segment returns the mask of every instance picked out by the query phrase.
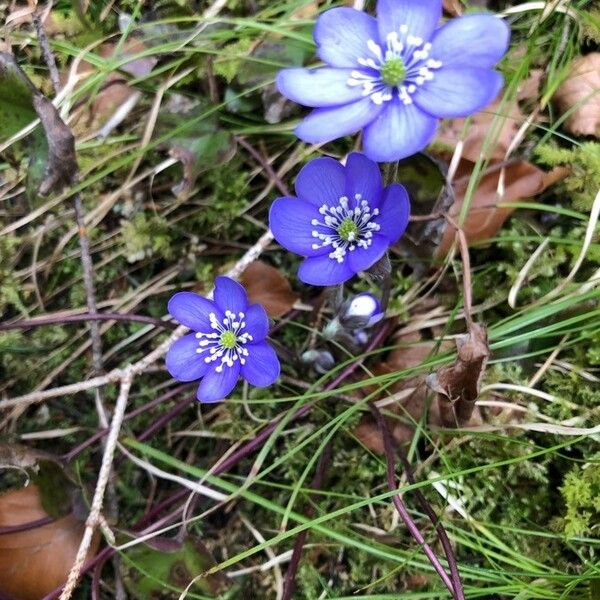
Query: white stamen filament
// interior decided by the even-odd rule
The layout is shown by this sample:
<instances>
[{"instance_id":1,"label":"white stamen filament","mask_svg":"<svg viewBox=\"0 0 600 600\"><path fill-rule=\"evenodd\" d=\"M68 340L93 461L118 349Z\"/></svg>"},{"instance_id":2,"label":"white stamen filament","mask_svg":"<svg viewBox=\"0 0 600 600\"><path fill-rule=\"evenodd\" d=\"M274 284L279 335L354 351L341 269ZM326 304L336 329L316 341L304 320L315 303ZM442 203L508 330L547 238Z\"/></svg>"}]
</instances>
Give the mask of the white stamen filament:
<instances>
[{"instance_id":1,"label":"white stamen filament","mask_svg":"<svg viewBox=\"0 0 600 600\"><path fill-rule=\"evenodd\" d=\"M419 88L435 78L435 71L441 68L443 64L440 60L429 58L432 47L431 42L425 42L421 37L408 34L408 25L402 24L398 31L393 31L387 34L385 42L385 48L373 40L367 40L367 48L372 56L362 57L357 58L358 64L372 71L353 70L346 84L353 87L362 87L362 96L369 96L374 104L379 105L391 101L395 94L405 106L413 103L412 97ZM381 71L387 61L400 59L406 70L403 80L396 85L391 85L382 80Z\"/></svg>"},{"instance_id":2,"label":"white stamen filament","mask_svg":"<svg viewBox=\"0 0 600 600\"><path fill-rule=\"evenodd\" d=\"M332 250L329 254L329 258L335 259L339 263L343 262L347 253L359 248L367 249L372 243L373 233L380 230L380 225L372 221L380 212L377 208L371 209L367 200L363 199L360 193L355 195L356 204L355 208L350 208L349 199L345 196L339 197L339 206L331 206L324 204L318 209L323 218L321 222L319 219L314 219L310 222L315 228L311 232L315 242L311 245L314 250L330 246ZM348 232L347 239L343 239L338 231L346 220L350 220L356 226L356 231Z\"/></svg>"},{"instance_id":3,"label":"white stamen filament","mask_svg":"<svg viewBox=\"0 0 600 600\"><path fill-rule=\"evenodd\" d=\"M219 364L215 366L215 372L222 373L224 366L232 367L238 359L243 366L249 353L245 345L253 340L252 334L244 331L246 326L245 315L242 311L237 314L227 310L221 323L213 312L209 314L210 325L214 332L198 332L194 335L198 340L197 354L204 355L204 362L208 364L220 360ZM235 344L231 349L223 345L222 338L224 333L230 333L234 336Z\"/></svg>"}]
</instances>

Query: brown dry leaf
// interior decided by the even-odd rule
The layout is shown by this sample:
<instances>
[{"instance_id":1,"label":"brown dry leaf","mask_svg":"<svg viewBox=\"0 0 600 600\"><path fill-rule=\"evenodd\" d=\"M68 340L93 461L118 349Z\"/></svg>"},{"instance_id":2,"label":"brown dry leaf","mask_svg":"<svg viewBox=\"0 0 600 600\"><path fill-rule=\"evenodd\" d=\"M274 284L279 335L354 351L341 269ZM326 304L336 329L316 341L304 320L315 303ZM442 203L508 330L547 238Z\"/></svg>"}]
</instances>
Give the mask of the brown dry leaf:
<instances>
[{"instance_id":1,"label":"brown dry leaf","mask_svg":"<svg viewBox=\"0 0 600 600\"><path fill-rule=\"evenodd\" d=\"M130 110L135 106L141 95L139 91L129 85L122 74L113 71L106 77L102 86L90 104L84 102L81 107L72 114L75 130L82 134L88 134L90 129L95 131L107 122L120 109L127 106ZM155 57L145 57L132 60L121 66L121 70L135 77L140 77L149 74L158 61ZM133 56L147 49L141 41L131 38L123 46L120 50L118 56L123 57ZM77 73L84 81L86 76L97 72L97 68L82 60L77 69ZM116 44L106 43L99 48L98 53L102 58L115 57ZM112 126L116 127L120 121L116 121ZM107 135L107 131L102 131L101 135ZM122 118L125 118L126 114L125 110Z\"/></svg>"},{"instance_id":2,"label":"brown dry leaf","mask_svg":"<svg viewBox=\"0 0 600 600\"><path fill-rule=\"evenodd\" d=\"M504 193L502 197L498 197L498 186L502 171L498 168L489 171L481 180L472 198L470 208L462 227L469 243L490 239L497 233L514 209L504 206L499 208L498 203L508 203L531 198L543 191L552 180L547 177L545 172L524 160L519 160L511 163L504 168ZM462 177L458 178L455 184L456 200L448 214L456 220L460 212L468 184L469 172L473 165L469 161L465 161L460 167L459 172L467 173ZM446 255L455 238L455 231L453 227L447 226L436 254L439 258Z\"/></svg>"},{"instance_id":3,"label":"brown dry leaf","mask_svg":"<svg viewBox=\"0 0 600 600\"><path fill-rule=\"evenodd\" d=\"M465 425L471 418L479 394L484 373L490 353L486 327L480 324L472 323L467 334L456 337L456 344L458 355L454 365L441 367L437 372L428 376L426 380L427 385L438 394L438 406L442 424L447 427L453 427Z\"/></svg>"},{"instance_id":4,"label":"brown dry leaf","mask_svg":"<svg viewBox=\"0 0 600 600\"><path fill-rule=\"evenodd\" d=\"M386 360L372 368L372 372L376 375L392 373L420 365L431 353L435 347L435 342L428 340L424 341L418 333L414 332L397 337L394 341L401 346L391 351ZM404 420L411 419L418 422L421 418L426 407L426 388L423 376L418 375L400 381L389 387L379 400L391 395L406 392L407 396L392 404L385 406L385 412L396 414ZM381 433L373 417L369 414L365 414L353 432L357 439L372 451L381 454L385 452ZM397 419L389 417L384 417L395 441L400 445L410 442L413 436L414 432L410 422L403 422ZM439 420L433 412L429 416L430 424L439 425ZM367 394L374 392L376 388L369 386L364 389ZM444 342L440 348L444 350L450 345Z\"/></svg>"},{"instance_id":5,"label":"brown dry leaf","mask_svg":"<svg viewBox=\"0 0 600 600\"><path fill-rule=\"evenodd\" d=\"M11 596L17 600L39 600L64 582L74 562L84 529L84 523L71 514L46 525L32 529L0 535L0 592ZM39 490L34 484L30 486L0 495L0 528L13 527L48 517L42 506ZM87 558L94 556L97 551L100 539L95 536Z\"/></svg>"},{"instance_id":6,"label":"brown dry leaf","mask_svg":"<svg viewBox=\"0 0 600 600\"><path fill-rule=\"evenodd\" d=\"M573 110L563 127L572 134L584 136L590 135L600 138L600 53L596 52L580 57L574 60L571 66L571 74L559 87L554 95L553 99L562 113Z\"/></svg>"},{"instance_id":7,"label":"brown dry leaf","mask_svg":"<svg viewBox=\"0 0 600 600\"><path fill-rule=\"evenodd\" d=\"M483 157L497 161L504 160L507 151L525 117L516 102L506 105L500 114L500 101L495 101L486 108L470 117L470 124L465 137L463 134L467 119L460 118L443 121L436 140L450 146L453 150L459 141L463 140L462 158L474 163L481 158L482 151L485 139L490 133L493 121L501 114L502 120L501 126L495 137L494 143L489 144Z\"/></svg>"},{"instance_id":8,"label":"brown dry leaf","mask_svg":"<svg viewBox=\"0 0 600 600\"><path fill-rule=\"evenodd\" d=\"M460 0L443 0L443 8L444 12L451 16L461 16L463 13L463 7Z\"/></svg>"},{"instance_id":9,"label":"brown dry leaf","mask_svg":"<svg viewBox=\"0 0 600 600\"><path fill-rule=\"evenodd\" d=\"M78 171L75 149L75 139L70 129L63 121L54 105L46 97L36 94L33 98L33 105L42 123L48 144L48 154L46 168L38 190L40 194L45 195L52 191L60 191L74 181Z\"/></svg>"},{"instance_id":10,"label":"brown dry leaf","mask_svg":"<svg viewBox=\"0 0 600 600\"><path fill-rule=\"evenodd\" d=\"M279 270L259 260L250 264L243 273L240 279L247 291L250 302L263 305L269 317L279 317L289 312L300 296L292 290L290 282Z\"/></svg>"}]
</instances>

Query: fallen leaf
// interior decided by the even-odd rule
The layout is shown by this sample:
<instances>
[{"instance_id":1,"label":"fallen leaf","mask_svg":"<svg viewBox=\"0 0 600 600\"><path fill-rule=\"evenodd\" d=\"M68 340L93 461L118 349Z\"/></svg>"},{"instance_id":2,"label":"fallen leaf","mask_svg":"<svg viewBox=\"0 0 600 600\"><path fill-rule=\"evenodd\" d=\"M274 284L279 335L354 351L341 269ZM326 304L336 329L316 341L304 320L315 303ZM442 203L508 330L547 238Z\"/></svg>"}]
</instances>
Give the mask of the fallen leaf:
<instances>
[{"instance_id":1,"label":"fallen leaf","mask_svg":"<svg viewBox=\"0 0 600 600\"><path fill-rule=\"evenodd\" d=\"M447 427L459 427L469 422L475 407L475 402L479 396L481 385L488 359L490 354L486 327L480 324L472 323L467 334L456 337L457 359L453 365L441 367L438 371L428 376L426 382L429 387L437 393L438 406L442 424Z\"/></svg>"},{"instance_id":2,"label":"fallen leaf","mask_svg":"<svg viewBox=\"0 0 600 600\"><path fill-rule=\"evenodd\" d=\"M546 184L552 182L545 172L525 160L510 162L505 168L491 168L482 178L473 195L468 213L462 227L468 242L484 241L494 237L515 208L508 206L498 206L499 203L508 203L531 198L540 193L546 188ZM469 169L473 167L471 162L464 162L456 175L465 174L455 182L456 201L447 213L456 220L460 213L469 181ZM439 258L445 256L455 239L455 229L447 225L436 254ZM502 195L498 195L498 185L502 176L504 184Z\"/></svg>"},{"instance_id":3,"label":"fallen leaf","mask_svg":"<svg viewBox=\"0 0 600 600\"><path fill-rule=\"evenodd\" d=\"M188 536L181 542L173 539L156 538L146 543L136 545L124 555L125 572L124 583L132 597L141 600L156 598L167 600L180 598L180 595L193 580L194 584L189 588L190 598L198 594L216 596L225 591L229 584L227 579L221 572L205 577L199 577L202 573L216 564L209 551L198 538Z\"/></svg>"},{"instance_id":4,"label":"fallen leaf","mask_svg":"<svg viewBox=\"0 0 600 600\"><path fill-rule=\"evenodd\" d=\"M463 14L464 10L460 0L443 0L443 9L448 15L453 16L460 16Z\"/></svg>"},{"instance_id":5,"label":"fallen leaf","mask_svg":"<svg viewBox=\"0 0 600 600\"><path fill-rule=\"evenodd\" d=\"M117 71L111 71L104 80L102 86L94 93L92 102L83 101L79 103L79 107L74 110L71 115L71 122L75 131L88 134L90 130L97 131L98 136L105 137L109 135L111 131L121 123L135 106L141 97L141 92L128 83L125 76ZM131 59L120 66L120 71L135 77L142 77L150 73L157 62L157 58L153 56L133 58L147 48L140 40L131 37L121 47L111 43L102 44L97 51L100 58L115 60ZM98 72L96 67L87 61L82 61L78 64L77 73L83 83L87 77Z\"/></svg>"},{"instance_id":6,"label":"fallen leaf","mask_svg":"<svg viewBox=\"0 0 600 600\"><path fill-rule=\"evenodd\" d=\"M45 195L52 191L59 191L73 182L77 176L78 170L75 151L75 142L73 134L70 129L63 121L54 105L45 97L38 94L33 97L33 104L43 126L48 146L48 151L45 170L43 174L43 178L39 186L39 193Z\"/></svg>"},{"instance_id":7,"label":"fallen leaf","mask_svg":"<svg viewBox=\"0 0 600 600\"><path fill-rule=\"evenodd\" d=\"M30 159L29 164L27 188L31 195L38 193L45 195L52 191L59 191L72 183L78 171L73 134L61 118L57 110L49 100L40 94L28 77L20 68L12 55L0 53L0 138L9 137L33 120L36 114L40 118L43 134L38 126L27 138Z\"/></svg>"},{"instance_id":8,"label":"fallen leaf","mask_svg":"<svg viewBox=\"0 0 600 600\"><path fill-rule=\"evenodd\" d=\"M575 135L600 137L600 53L595 52L576 58L571 65L569 77L559 86L552 98L561 112L572 111L564 124L564 128L569 132Z\"/></svg>"},{"instance_id":9,"label":"fallen leaf","mask_svg":"<svg viewBox=\"0 0 600 600\"><path fill-rule=\"evenodd\" d=\"M453 151L459 141L463 143L461 157L474 163L483 158L499 161L504 160L509 147L525 118L516 101L502 105L500 101L495 101L481 111L469 117L470 121L462 118L444 120L436 138L437 142L450 147ZM494 123L493 138L486 140ZM465 135L465 128L468 123L469 125Z\"/></svg>"},{"instance_id":10,"label":"fallen leaf","mask_svg":"<svg viewBox=\"0 0 600 600\"><path fill-rule=\"evenodd\" d=\"M258 260L251 263L241 275L241 283L245 286L250 302L263 305L269 317L274 318L282 316L289 312L300 296L292 290L289 280L276 268L262 261Z\"/></svg>"},{"instance_id":11,"label":"fallen leaf","mask_svg":"<svg viewBox=\"0 0 600 600\"><path fill-rule=\"evenodd\" d=\"M71 514L47 524L37 527L0 535L0 592L11 596L16 600L39 600L65 582L76 556L85 526L81 520ZM48 513L44 510L38 486L32 484L27 487L0 495L0 528L10 528L34 522L48 517ZM98 549L100 538L95 535L87 558L94 556Z\"/></svg>"}]
</instances>

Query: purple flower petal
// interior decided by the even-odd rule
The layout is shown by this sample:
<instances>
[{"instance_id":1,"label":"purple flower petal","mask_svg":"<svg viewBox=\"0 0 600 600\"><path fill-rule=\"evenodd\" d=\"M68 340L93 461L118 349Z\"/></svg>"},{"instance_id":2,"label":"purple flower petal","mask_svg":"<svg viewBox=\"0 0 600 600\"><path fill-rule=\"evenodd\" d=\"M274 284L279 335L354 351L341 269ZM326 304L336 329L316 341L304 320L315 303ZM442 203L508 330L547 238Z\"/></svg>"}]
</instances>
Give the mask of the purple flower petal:
<instances>
[{"instance_id":1,"label":"purple flower petal","mask_svg":"<svg viewBox=\"0 0 600 600\"><path fill-rule=\"evenodd\" d=\"M375 119L381 111L384 106L374 104L368 97L352 103L337 107L315 109L302 121L295 131L296 135L305 142L312 143L324 143L356 132Z\"/></svg>"},{"instance_id":2,"label":"purple flower petal","mask_svg":"<svg viewBox=\"0 0 600 600\"><path fill-rule=\"evenodd\" d=\"M396 98L386 103L385 109L378 118L365 128L363 135L363 142L365 154L374 161L381 162L391 162L399 160L420 151L425 148L435 135L437 120L433 117L423 112L413 104L405 105Z\"/></svg>"},{"instance_id":3,"label":"purple flower petal","mask_svg":"<svg viewBox=\"0 0 600 600\"><path fill-rule=\"evenodd\" d=\"M367 158L364 154L353 152L348 157L345 168L346 176L346 194L353 202L355 199L355 195L360 194L363 200L367 200L371 209L378 208L383 187L381 175L378 164Z\"/></svg>"},{"instance_id":4,"label":"purple flower petal","mask_svg":"<svg viewBox=\"0 0 600 600\"><path fill-rule=\"evenodd\" d=\"M405 188L399 184L392 184L385 189L383 193L383 198L380 207L380 216L375 220L380 226L378 234L385 237L388 241L388 245L394 244L401 236L404 232L408 224L410 213L410 203L408 194Z\"/></svg>"},{"instance_id":5,"label":"purple flower petal","mask_svg":"<svg viewBox=\"0 0 600 600\"><path fill-rule=\"evenodd\" d=\"M358 273L364 271L370 267L381 258L389 246L387 238L374 232L372 239L372 243L367 249L357 248L353 251L348 252L347 257L347 262L354 273ZM386 219L388 218L386 214Z\"/></svg>"},{"instance_id":6,"label":"purple flower petal","mask_svg":"<svg viewBox=\"0 0 600 600\"><path fill-rule=\"evenodd\" d=\"M229 310L235 313L245 312L248 305L247 296L243 286L229 277L218 276L215 281L214 299L216 304L224 311Z\"/></svg>"},{"instance_id":7,"label":"purple flower petal","mask_svg":"<svg viewBox=\"0 0 600 600\"><path fill-rule=\"evenodd\" d=\"M282 197L275 200L271 206L269 216L269 224L275 238L282 247L303 256L316 256L323 253L324 249L313 249L312 245L317 241L312 235L312 231L316 229L326 231L322 228L316 227L311 224L312 219L322 220L322 216L312 204L298 198L288 197Z\"/></svg>"},{"instance_id":8,"label":"purple flower petal","mask_svg":"<svg viewBox=\"0 0 600 600\"><path fill-rule=\"evenodd\" d=\"M338 106L352 102L362 97L362 86L349 86L347 82L353 69L324 68L315 69L293 68L280 70L276 80L278 89L283 96L305 106L316 107Z\"/></svg>"},{"instance_id":9,"label":"purple flower petal","mask_svg":"<svg viewBox=\"0 0 600 600\"><path fill-rule=\"evenodd\" d=\"M368 40L378 40L377 22L373 17L361 11L346 7L339 7L328 10L321 14L317 20L313 34L317 47L317 55L325 62L333 66L352 68L358 66L357 58L370 56L367 44Z\"/></svg>"},{"instance_id":10,"label":"purple flower petal","mask_svg":"<svg viewBox=\"0 0 600 600\"><path fill-rule=\"evenodd\" d=\"M489 14L473 14L451 20L435 32L431 41L432 47L430 55L433 59L442 61L444 67L455 67L459 66L489 68L493 67L502 57L506 52L510 38L510 29L504 20Z\"/></svg>"},{"instance_id":11,"label":"purple flower petal","mask_svg":"<svg viewBox=\"0 0 600 600\"><path fill-rule=\"evenodd\" d=\"M422 86L414 96L414 101L419 108L433 116L441 118L458 117L463 117L478 111L492 102L501 90L503 83L503 78L501 74L490 69L466 67L448 68L442 68L436 72L433 79Z\"/></svg>"},{"instance_id":12,"label":"purple flower petal","mask_svg":"<svg viewBox=\"0 0 600 600\"><path fill-rule=\"evenodd\" d=\"M347 261L340 263L335 259L329 258L328 253L320 256L305 259L301 264L298 271L298 276L301 281L308 284L320 286L327 286L340 284L351 278L354 274Z\"/></svg>"},{"instance_id":13,"label":"purple flower petal","mask_svg":"<svg viewBox=\"0 0 600 600\"><path fill-rule=\"evenodd\" d=\"M217 319L222 320L223 316L222 311L210 300L192 292L178 292L168 301L168 311L178 322L195 331L201 331L208 332L212 330L209 318L210 313L215 313Z\"/></svg>"},{"instance_id":14,"label":"purple flower petal","mask_svg":"<svg viewBox=\"0 0 600 600\"><path fill-rule=\"evenodd\" d=\"M238 381L240 370L240 366L239 361L235 361L232 367L224 365L223 370L219 373L214 368L207 373L203 378L197 390L197 398L200 402L207 403L213 403L223 399L232 391Z\"/></svg>"},{"instance_id":15,"label":"purple flower petal","mask_svg":"<svg viewBox=\"0 0 600 600\"><path fill-rule=\"evenodd\" d=\"M345 194L346 176L344 168L338 161L328 157L321 157L312 160L301 169L295 183L295 189L299 198L319 208L324 204L331 204L338 201L340 197Z\"/></svg>"},{"instance_id":16,"label":"purple flower petal","mask_svg":"<svg viewBox=\"0 0 600 600\"><path fill-rule=\"evenodd\" d=\"M245 364L241 366L241 375L245 379L252 385L259 387L266 387L274 383L279 376L280 370L280 364L276 353L268 343L264 342L255 344L248 344L246 347L249 353L246 359Z\"/></svg>"},{"instance_id":17,"label":"purple flower petal","mask_svg":"<svg viewBox=\"0 0 600 600\"><path fill-rule=\"evenodd\" d=\"M384 46L388 34L392 32L400 33L401 26L406 25L408 35L422 38L425 42L429 41L442 15L442 0L377 0L377 17L380 39Z\"/></svg>"},{"instance_id":18,"label":"purple flower petal","mask_svg":"<svg viewBox=\"0 0 600 600\"><path fill-rule=\"evenodd\" d=\"M175 341L169 349L165 358L166 366L171 376L180 381L184 382L193 381L199 379L205 375L207 371L211 368L209 364L205 363L202 356L195 351L199 348L198 340L194 334L189 334Z\"/></svg>"},{"instance_id":19,"label":"purple flower petal","mask_svg":"<svg viewBox=\"0 0 600 600\"><path fill-rule=\"evenodd\" d=\"M245 313L244 321L246 324L244 331L250 334L253 339L253 343L261 342L267 336L269 329L269 320L266 312L262 305L258 304L251 304Z\"/></svg>"}]
</instances>

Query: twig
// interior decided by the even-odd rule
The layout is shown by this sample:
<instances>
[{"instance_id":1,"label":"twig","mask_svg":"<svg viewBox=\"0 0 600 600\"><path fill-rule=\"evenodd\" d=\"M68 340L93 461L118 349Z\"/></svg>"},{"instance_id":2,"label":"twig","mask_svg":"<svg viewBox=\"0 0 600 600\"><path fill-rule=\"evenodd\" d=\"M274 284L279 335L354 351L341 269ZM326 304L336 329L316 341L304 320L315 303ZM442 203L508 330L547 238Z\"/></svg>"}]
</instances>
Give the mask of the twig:
<instances>
[{"instance_id":1,"label":"twig","mask_svg":"<svg viewBox=\"0 0 600 600\"><path fill-rule=\"evenodd\" d=\"M435 527L449 565L456 599L459 600L464 600L464 593L455 555L452 546L445 529L420 489L415 489L413 491L422 509ZM389 429L378 408L373 402L369 404L370 409L380 425L383 424L388 433L388 438L391 442L404 467L407 479L410 484L415 484L416 480L412 468L404 451L389 433Z\"/></svg>"},{"instance_id":2,"label":"twig","mask_svg":"<svg viewBox=\"0 0 600 600\"><path fill-rule=\"evenodd\" d=\"M286 572L282 600L290 600L294 591L296 575L299 567L302 550L308 534L308 529L303 529L296 538L293 548L291 559ZM324 447L319 459L313 480L310 487L315 490L319 490L322 486L327 465L329 464L331 456L331 441ZM306 513L307 518L312 518L314 511L314 507L310 506Z\"/></svg>"},{"instance_id":3,"label":"twig","mask_svg":"<svg viewBox=\"0 0 600 600\"><path fill-rule=\"evenodd\" d=\"M73 323L97 320L100 321L112 321L137 322L151 324L155 326L170 329L174 329L178 326L171 321L162 320L143 315L116 313L106 312L93 314L88 312L74 315L61 315L22 321L17 321L13 323L0 323L0 331L5 331L19 329L27 329L58 324Z\"/></svg>"},{"instance_id":4,"label":"twig","mask_svg":"<svg viewBox=\"0 0 600 600\"><path fill-rule=\"evenodd\" d=\"M41 16L36 8L32 16L32 19L36 32L44 60L48 68L50 77L55 94L58 95L61 87L59 75L54 55L50 48L48 39L46 35Z\"/></svg>"},{"instance_id":5,"label":"twig","mask_svg":"<svg viewBox=\"0 0 600 600\"><path fill-rule=\"evenodd\" d=\"M424 538L417 526L411 517L399 494L392 496L392 500L399 514L412 537L413 537L422 548L425 554L445 585L452 594L454 598L458 599L455 593L453 582L445 571L438 558ZM393 446L390 432L380 412L371 408L382 434L387 465L387 479L389 490L397 490L396 476L395 471Z\"/></svg>"},{"instance_id":6,"label":"twig","mask_svg":"<svg viewBox=\"0 0 600 600\"><path fill-rule=\"evenodd\" d=\"M81 254L81 260L87 307L91 314L97 314L97 307L94 280L93 264L91 257L89 240L86 229L81 195L78 191L73 197L73 204L79 236L79 242ZM61 94L61 85L55 59L50 47L40 16L36 10L33 15L33 20L44 59L48 67L55 94ZM103 369L102 358L102 345L98 321L91 321L89 326L92 345L92 374L96 376L101 374ZM103 405L101 389L95 389L95 395L96 405L101 425L105 426L107 421L106 413ZM72 183L76 183L78 179L78 173L72 173Z\"/></svg>"},{"instance_id":7,"label":"twig","mask_svg":"<svg viewBox=\"0 0 600 600\"><path fill-rule=\"evenodd\" d=\"M460 251L463 264L463 299L465 318L469 331L473 325L472 314L472 297L471 274L470 259L467 240L463 230L449 215L444 215L448 222L455 228L459 243Z\"/></svg>"},{"instance_id":8,"label":"twig","mask_svg":"<svg viewBox=\"0 0 600 600\"><path fill-rule=\"evenodd\" d=\"M121 382L120 390L115 407L109 434L107 440L89 515L86 521L84 533L74 562L59 600L69 600L76 586L92 542L94 532L99 520L106 489L109 479L116 446L124 416L133 377L133 373L129 370L125 374Z\"/></svg>"}]
</instances>

